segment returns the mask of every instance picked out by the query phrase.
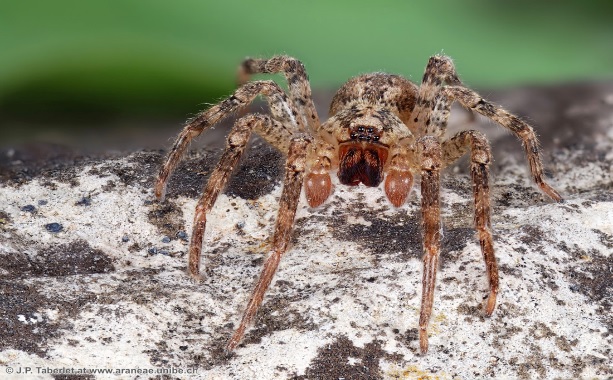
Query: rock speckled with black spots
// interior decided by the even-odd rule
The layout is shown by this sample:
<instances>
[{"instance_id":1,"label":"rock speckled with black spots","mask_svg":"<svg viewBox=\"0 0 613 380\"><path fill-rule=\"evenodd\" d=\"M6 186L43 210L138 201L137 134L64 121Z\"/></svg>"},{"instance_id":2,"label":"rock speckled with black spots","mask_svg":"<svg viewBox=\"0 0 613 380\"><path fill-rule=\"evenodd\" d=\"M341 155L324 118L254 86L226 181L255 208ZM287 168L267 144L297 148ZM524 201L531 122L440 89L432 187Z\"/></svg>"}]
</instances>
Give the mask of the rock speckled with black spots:
<instances>
[{"instance_id":1,"label":"rock speckled with black spots","mask_svg":"<svg viewBox=\"0 0 613 380\"><path fill-rule=\"evenodd\" d=\"M549 182L567 199L561 204L550 203L530 181L520 144L488 123L455 109L452 126L484 129L494 142L492 171L493 227L501 280L497 307L491 319L484 317L483 303L487 293L487 277L472 224L471 183L463 165L448 169L442 178L443 246L430 328L430 351L420 356L417 330L421 295L421 251L419 194L415 191L406 205L394 210L381 188L337 187L333 197L320 208L310 211L303 200L299 207L291 250L285 255L252 328L232 355L225 355L222 348L239 321L270 242L280 189L282 156L260 142L255 142L224 195L220 196L208 219L203 258L203 281L196 284L186 274L187 250L194 208L201 189L220 153L216 150L191 150L170 181L166 204L153 201L153 180L164 154L158 150L106 157L84 157L64 153L49 161L0 159L0 365L13 368L168 369L182 370L169 376L207 378L309 379L324 378L368 379L577 378L612 378L613 316L611 312L613 293L613 82L518 90L495 94L493 99L530 120L541 137ZM52 379L50 374L35 373L33 378Z\"/></svg>"}]
</instances>

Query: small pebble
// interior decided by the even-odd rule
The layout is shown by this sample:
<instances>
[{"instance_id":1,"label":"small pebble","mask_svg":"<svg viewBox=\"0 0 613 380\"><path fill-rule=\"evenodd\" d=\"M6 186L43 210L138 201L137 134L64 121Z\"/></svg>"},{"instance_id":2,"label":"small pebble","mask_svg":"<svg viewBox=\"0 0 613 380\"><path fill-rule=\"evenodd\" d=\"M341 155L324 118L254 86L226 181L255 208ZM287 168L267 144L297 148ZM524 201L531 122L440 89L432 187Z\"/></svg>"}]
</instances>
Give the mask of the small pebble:
<instances>
[{"instance_id":1,"label":"small pebble","mask_svg":"<svg viewBox=\"0 0 613 380\"><path fill-rule=\"evenodd\" d=\"M167 236L165 236L162 238L162 242L165 243L169 243L171 242L171 238Z\"/></svg>"},{"instance_id":2,"label":"small pebble","mask_svg":"<svg viewBox=\"0 0 613 380\"><path fill-rule=\"evenodd\" d=\"M126 243L127 241L128 243L129 239L128 235L124 235L122 238L122 242Z\"/></svg>"},{"instance_id":3,"label":"small pebble","mask_svg":"<svg viewBox=\"0 0 613 380\"><path fill-rule=\"evenodd\" d=\"M237 228L239 229L243 229L245 226L245 222L238 222L236 225Z\"/></svg>"},{"instance_id":4,"label":"small pebble","mask_svg":"<svg viewBox=\"0 0 613 380\"><path fill-rule=\"evenodd\" d=\"M46 200L40 200L37 202L39 206L43 206L47 204L49 202Z\"/></svg>"},{"instance_id":5,"label":"small pebble","mask_svg":"<svg viewBox=\"0 0 613 380\"><path fill-rule=\"evenodd\" d=\"M176 236L178 236L176 237L182 240L187 241L187 235L185 231L179 231Z\"/></svg>"},{"instance_id":6,"label":"small pebble","mask_svg":"<svg viewBox=\"0 0 613 380\"><path fill-rule=\"evenodd\" d=\"M163 250L159 250L158 254L159 252L159 254L168 256L170 255L169 251L162 249Z\"/></svg>"},{"instance_id":7,"label":"small pebble","mask_svg":"<svg viewBox=\"0 0 613 380\"><path fill-rule=\"evenodd\" d=\"M57 233L63 230L63 226L61 224L57 223L51 223L45 225L46 230L53 233Z\"/></svg>"},{"instance_id":8,"label":"small pebble","mask_svg":"<svg viewBox=\"0 0 613 380\"><path fill-rule=\"evenodd\" d=\"M82 197L81 200L77 201L75 204L75 205L84 206L90 206L91 204L91 197Z\"/></svg>"},{"instance_id":9,"label":"small pebble","mask_svg":"<svg viewBox=\"0 0 613 380\"><path fill-rule=\"evenodd\" d=\"M154 255L158 253L158 249L154 247L150 248L149 248L147 252L151 255Z\"/></svg>"},{"instance_id":10,"label":"small pebble","mask_svg":"<svg viewBox=\"0 0 613 380\"><path fill-rule=\"evenodd\" d=\"M32 213L36 212L36 207L32 205L27 205L22 207L21 206L21 211L25 212L29 212Z\"/></svg>"}]
</instances>

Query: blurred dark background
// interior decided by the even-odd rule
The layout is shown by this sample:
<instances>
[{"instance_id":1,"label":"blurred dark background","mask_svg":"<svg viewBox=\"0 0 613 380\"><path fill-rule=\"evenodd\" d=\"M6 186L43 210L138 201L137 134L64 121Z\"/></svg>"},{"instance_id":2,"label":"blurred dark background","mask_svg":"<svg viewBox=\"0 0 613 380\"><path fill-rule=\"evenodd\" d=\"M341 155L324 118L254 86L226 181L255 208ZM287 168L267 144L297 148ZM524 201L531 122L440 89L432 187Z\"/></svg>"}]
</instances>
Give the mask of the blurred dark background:
<instances>
[{"instance_id":1,"label":"blurred dark background","mask_svg":"<svg viewBox=\"0 0 613 380\"><path fill-rule=\"evenodd\" d=\"M380 70L402 74L419 82L429 55L441 52L453 57L463 81L472 87L489 90L522 86L613 79L613 1L560 1L554 2L473 0L461 1L389 1L356 0L306 2L273 0L253 1L192 1L116 0L94 1L71 0L37 1L2 1L0 13L0 149L41 142L97 151L168 147L186 119L235 89L237 64L246 56L267 57L277 54L289 54L301 59L307 67L315 93L328 93L353 75Z\"/></svg>"}]
</instances>

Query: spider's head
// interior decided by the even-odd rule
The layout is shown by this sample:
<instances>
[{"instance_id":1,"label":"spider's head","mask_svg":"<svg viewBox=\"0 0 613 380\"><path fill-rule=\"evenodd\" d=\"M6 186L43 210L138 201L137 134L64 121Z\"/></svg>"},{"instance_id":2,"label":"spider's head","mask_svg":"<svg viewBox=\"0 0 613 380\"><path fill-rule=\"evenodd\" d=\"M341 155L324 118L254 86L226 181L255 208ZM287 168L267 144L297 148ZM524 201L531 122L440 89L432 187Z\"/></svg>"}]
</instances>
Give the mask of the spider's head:
<instances>
[{"instance_id":1,"label":"spider's head","mask_svg":"<svg viewBox=\"0 0 613 380\"><path fill-rule=\"evenodd\" d=\"M387 159L388 153L388 147L378 143L382 133L380 129L372 126L359 125L351 128L349 132L350 139L344 142L339 145L339 166L338 175L339 179L342 184L354 186L362 183L367 186L377 187L383 178L383 169Z\"/></svg>"},{"instance_id":2,"label":"spider's head","mask_svg":"<svg viewBox=\"0 0 613 380\"><path fill-rule=\"evenodd\" d=\"M403 167L390 166L391 157L390 149L396 147L403 141L412 138L411 132L393 112L383 107L368 105L354 105L343 110L332 116L322 128L322 137L338 147L337 152L338 168L337 175L341 184L355 186L361 183L370 187L376 187L387 177L385 187L386 194L393 205L398 206L404 203L410 191L412 184L412 174ZM320 194L313 189L326 189L325 196L329 195L330 184L329 175L311 173L307 185L309 194ZM324 196L311 196L311 206L318 205L325 200ZM325 183L315 182L321 178L327 179Z\"/></svg>"},{"instance_id":3,"label":"spider's head","mask_svg":"<svg viewBox=\"0 0 613 380\"><path fill-rule=\"evenodd\" d=\"M339 124L335 131L335 136L339 145L338 154L339 169L338 176L342 184L354 186L362 183L367 186L378 186L383 178L383 169L387 160L389 143L388 145L387 125L394 116L387 110L379 107L367 106L355 106L338 113Z\"/></svg>"}]
</instances>

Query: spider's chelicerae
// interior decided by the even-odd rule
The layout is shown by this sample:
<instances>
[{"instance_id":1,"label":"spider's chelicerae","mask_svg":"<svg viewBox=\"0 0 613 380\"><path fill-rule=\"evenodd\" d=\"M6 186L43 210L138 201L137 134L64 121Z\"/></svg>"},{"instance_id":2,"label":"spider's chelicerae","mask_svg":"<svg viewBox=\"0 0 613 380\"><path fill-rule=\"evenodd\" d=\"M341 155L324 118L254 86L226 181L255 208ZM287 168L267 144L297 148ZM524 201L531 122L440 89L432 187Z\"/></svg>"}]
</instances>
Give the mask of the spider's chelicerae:
<instances>
[{"instance_id":1,"label":"spider's chelicerae","mask_svg":"<svg viewBox=\"0 0 613 380\"><path fill-rule=\"evenodd\" d=\"M532 128L522 120L484 99L477 93L463 86L457 75L452 61L447 56L434 56L429 59L420 87L402 77L383 73L366 74L350 79L333 97L328 120L321 124L313 103L309 81L302 62L287 56L276 56L270 59L246 59L241 66L239 74L244 83L233 95L201 113L187 124L179 135L160 172L155 189L157 198L163 200L168 179L192 139L227 116L248 105L260 94L269 103L270 115L250 114L239 119L230 131L224 153L211 175L196 208L189 252L189 274L198 279L202 244L207 216L244 151L251 134L255 132L287 156L283 186L273 239L272 247L240 323L227 345L227 350L233 350L239 343L262 302L265 293L289 244L294 219L302 188L310 207L321 206L333 191L331 173L335 172L341 184L355 186L361 183L376 188L383 180L386 197L396 208L404 204L412 188L414 174L420 175L423 234L423 268L421 308L419 323L420 348L422 353L428 352L427 328L432 309L441 238L440 195L440 171L469 151L475 208L474 220L489 280L489 293L484 312L489 316L494 311L499 285L498 272L491 233L488 167L491 161L490 146L485 136L474 130L462 131L445 140L444 136L451 105L454 101L495 121L515 134L522 142L533 179L543 192L555 201L561 201L561 197L544 179L537 138ZM288 81L289 95L272 81L248 81L249 75L259 73L283 73Z\"/></svg>"}]
</instances>

